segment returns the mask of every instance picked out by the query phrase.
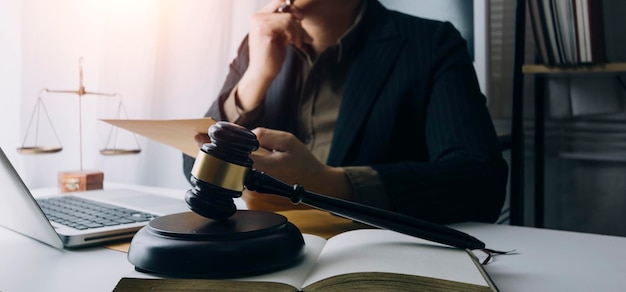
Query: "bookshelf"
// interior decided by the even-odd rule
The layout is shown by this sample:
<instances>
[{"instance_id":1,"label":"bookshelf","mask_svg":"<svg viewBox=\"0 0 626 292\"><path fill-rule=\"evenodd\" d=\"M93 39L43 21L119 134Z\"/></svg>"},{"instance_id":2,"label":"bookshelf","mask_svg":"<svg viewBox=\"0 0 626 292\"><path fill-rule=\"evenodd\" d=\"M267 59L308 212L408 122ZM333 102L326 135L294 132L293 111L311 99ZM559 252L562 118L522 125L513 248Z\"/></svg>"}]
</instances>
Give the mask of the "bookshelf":
<instances>
[{"instance_id":1,"label":"bookshelf","mask_svg":"<svg viewBox=\"0 0 626 292\"><path fill-rule=\"evenodd\" d=\"M513 144L523 153L524 149L523 132L523 98L524 80L526 76L533 75L539 82L543 78L554 76L590 74L601 74L606 75L626 73L626 62L611 62L607 59L596 59L600 61L593 63L585 63L581 62L567 63L561 54L562 62L554 65L536 64L526 64L524 58L526 26L526 10L529 9L531 25L533 25L533 34L535 38L537 55L544 61L559 59L558 54L546 58L545 46L547 42L550 46L550 40L545 39L542 45L540 37L550 38L550 34L535 27L540 21L533 19L532 13L537 11L538 0L518 0L516 4L514 73L513 78ZM545 129L546 109L544 97L538 85L533 93L535 110L534 127L534 201L533 211L535 227L544 227L544 201ZM512 191L511 200L520 206L518 211L519 215L518 221L519 225L523 225L524 197L522 185L523 181L523 167L517 166L521 168L520 172L518 197L514 197ZM593 159L610 160L625 153L615 153L592 154L586 153L562 153L559 157L570 158L588 157L594 155ZM604 39L604 30L601 42L607 41L607 46L600 46L604 51L599 54L605 57L609 49L608 39ZM517 154L519 162L522 166L523 154ZM598 4L600 2L592 0L586 0L590 3ZM567 50L565 43L560 43L562 49ZM578 0L571 3L583 3L585 0ZM603 15L600 15L600 21L604 22ZM623 55L616 57L621 60ZM599 47L594 44L593 49ZM553 46L555 40L551 40ZM608 37L610 32L606 31ZM610 41L620 41L614 39Z\"/></svg>"}]
</instances>

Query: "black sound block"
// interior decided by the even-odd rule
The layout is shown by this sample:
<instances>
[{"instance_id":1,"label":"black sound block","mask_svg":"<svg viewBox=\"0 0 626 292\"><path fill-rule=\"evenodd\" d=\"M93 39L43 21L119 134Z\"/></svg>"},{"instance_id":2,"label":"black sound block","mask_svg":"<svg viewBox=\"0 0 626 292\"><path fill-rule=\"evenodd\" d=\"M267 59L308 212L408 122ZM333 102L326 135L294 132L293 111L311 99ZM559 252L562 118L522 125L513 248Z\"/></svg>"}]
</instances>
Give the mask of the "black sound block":
<instances>
[{"instance_id":1,"label":"black sound block","mask_svg":"<svg viewBox=\"0 0 626 292\"><path fill-rule=\"evenodd\" d=\"M192 212L188 212L163 216L155 219L136 233L131 242L128 254L128 259L138 271L183 277L226 278L268 273L288 267L299 262L305 256L305 244L301 232L282 215L263 211L241 210L227 220L219 221L206 218Z\"/></svg>"}]
</instances>

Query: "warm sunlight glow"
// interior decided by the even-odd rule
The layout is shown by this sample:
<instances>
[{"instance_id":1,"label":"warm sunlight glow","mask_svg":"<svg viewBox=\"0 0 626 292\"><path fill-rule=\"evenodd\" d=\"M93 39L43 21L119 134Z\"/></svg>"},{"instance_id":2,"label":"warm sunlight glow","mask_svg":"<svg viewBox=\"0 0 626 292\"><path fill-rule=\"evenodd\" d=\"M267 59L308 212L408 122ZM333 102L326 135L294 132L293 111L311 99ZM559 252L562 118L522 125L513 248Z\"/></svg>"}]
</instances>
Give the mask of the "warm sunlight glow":
<instances>
[{"instance_id":1,"label":"warm sunlight glow","mask_svg":"<svg viewBox=\"0 0 626 292\"><path fill-rule=\"evenodd\" d=\"M85 2L87 7L91 9L95 14L99 12L113 17L126 18L131 18L153 9L158 5L159 1L149 0L87 0Z\"/></svg>"},{"instance_id":2,"label":"warm sunlight glow","mask_svg":"<svg viewBox=\"0 0 626 292\"><path fill-rule=\"evenodd\" d=\"M83 58L84 84L86 91L106 93L119 93L123 98L123 105L131 119L167 118L182 118L203 116L206 104L217 95L231 59L248 28L247 23L249 15L265 4L266 0L47 0L7 0L15 5L10 14L21 16L13 21L3 15L6 0L0 0L0 21L9 32L0 37L15 35L12 46L0 45L0 52L12 49L19 52L8 57L16 63L0 62L16 78L8 78L15 87L13 96L19 96L19 115L13 118L19 126L13 134L7 133L4 137L15 136L11 145L21 145L39 92L43 88L58 90L76 90L78 86L78 59ZM94 168L105 172L108 181L122 182L143 180L187 187L189 183L180 173L180 155L167 148L127 158L102 156L99 152L107 143L111 127L101 122L99 118L115 118L120 99L87 95L82 101L83 162L86 169ZM78 105L76 94L45 95L46 106L65 150L53 156L34 159L24 158L31 185L38 186L57 185L56 172L69 166L79 167L78 116ZM120 134L116 145L126 148L135 147L133 136ZM139 137L141 146L148 142Z\"/></svg>"}]
</instances>

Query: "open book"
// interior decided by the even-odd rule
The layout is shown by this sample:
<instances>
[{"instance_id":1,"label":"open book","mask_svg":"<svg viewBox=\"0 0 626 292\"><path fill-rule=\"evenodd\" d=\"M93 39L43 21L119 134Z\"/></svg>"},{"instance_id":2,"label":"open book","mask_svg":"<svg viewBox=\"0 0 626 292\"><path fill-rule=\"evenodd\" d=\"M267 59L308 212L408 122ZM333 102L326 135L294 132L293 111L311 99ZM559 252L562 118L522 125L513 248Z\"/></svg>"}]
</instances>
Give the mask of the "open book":
<instances>
[{"instance_id":1,"label":"open book","mask_svg":"<svg viewBox=\"0 0 626 292\"><path fill-rule=\"evenodd\" d=\"M304 234L307 255L302 262L290 268L272 273L243 278L225 279L207 279L165 278L149 274L132 271L119 281L114 291L343 291L347 290L364 291L497 291L496 287L472 251L453 248L391 231L379 229L360 229L341 233L328 239L316 235Z\"/></svg>"}]
</instances>

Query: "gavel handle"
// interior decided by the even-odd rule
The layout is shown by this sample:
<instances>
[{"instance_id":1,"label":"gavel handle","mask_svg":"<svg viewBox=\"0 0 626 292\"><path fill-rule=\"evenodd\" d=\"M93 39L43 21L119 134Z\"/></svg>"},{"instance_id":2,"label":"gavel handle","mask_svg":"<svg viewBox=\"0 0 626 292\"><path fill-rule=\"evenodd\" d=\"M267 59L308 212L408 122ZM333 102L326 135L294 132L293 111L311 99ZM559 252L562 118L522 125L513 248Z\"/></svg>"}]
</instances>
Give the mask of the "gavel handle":
<instances>
[{"instance_id":1,"label":"gavel handle","mask_svg":"<svg viewBox=\"0 0 626 292\"><path fill-rule=\"evenodd\" d=\"M307 191L300 185L291 186L273 177L255 169L251 169L248 173L245 182L245 187L251 191L279 195L290 199L294 204L303 203L312 207L333 213L352 220L376 227L393 231L439 243L459 248L472 250L486 248L484 243L470 235L444 225L434 223L397 213L361 204L336 198Z\"/></svg>"}]
</instances>

